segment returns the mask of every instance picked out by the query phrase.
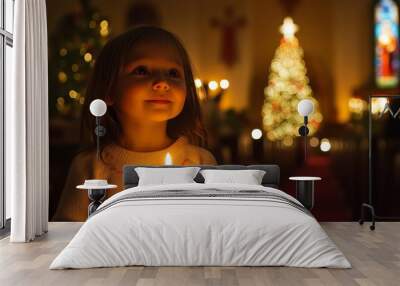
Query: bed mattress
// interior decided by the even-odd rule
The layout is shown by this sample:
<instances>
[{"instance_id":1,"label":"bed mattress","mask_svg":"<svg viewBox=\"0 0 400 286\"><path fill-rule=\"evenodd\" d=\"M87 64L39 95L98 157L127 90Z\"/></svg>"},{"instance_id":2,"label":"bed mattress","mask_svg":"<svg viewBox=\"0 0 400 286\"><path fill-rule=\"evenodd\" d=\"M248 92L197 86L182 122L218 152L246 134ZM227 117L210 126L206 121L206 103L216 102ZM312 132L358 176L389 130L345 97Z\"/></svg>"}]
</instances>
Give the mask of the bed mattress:
<instances>
[{"instance_id":1,"label":"bed mattress","mask_svg":"<svg viewBox=\"0 0 400 286\"><path fill-rule=\"evenodd\" d=\"M229 184L207 184L191 183L187 184L140 186L122 191L105 201L98 209L82 226L75 236L50 265L50 269L109 267L137 265L152 266L277 266L351 268L350 264L312 215L296 199L277 189L255 185Z\"/></svg>"}]
</instances>

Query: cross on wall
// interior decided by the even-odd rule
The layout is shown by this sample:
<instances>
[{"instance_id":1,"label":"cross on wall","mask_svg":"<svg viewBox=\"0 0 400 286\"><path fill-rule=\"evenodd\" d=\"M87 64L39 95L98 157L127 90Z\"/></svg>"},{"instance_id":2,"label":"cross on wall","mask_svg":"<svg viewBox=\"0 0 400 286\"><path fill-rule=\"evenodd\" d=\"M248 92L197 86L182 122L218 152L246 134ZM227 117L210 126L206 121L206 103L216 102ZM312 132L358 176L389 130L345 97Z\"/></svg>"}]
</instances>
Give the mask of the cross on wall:
<instances>
[{"instance_id":1,"label":"cross on wall","mask_svg":"<svg viewBox=\"0 0 400 286\"><path fill-rule=\"evenodd\" d=\"M220 28L221 32L221 38L220 57L221 61L229 67L231 67L237 62L238 58L237 36L238 30L246 25L246 19L243 17L236 18L235 15L233 6L226 6L224 13L224 20L220 20L215 18L212 18L210 23L212 27Z\"/></svg>"}]
</instances>

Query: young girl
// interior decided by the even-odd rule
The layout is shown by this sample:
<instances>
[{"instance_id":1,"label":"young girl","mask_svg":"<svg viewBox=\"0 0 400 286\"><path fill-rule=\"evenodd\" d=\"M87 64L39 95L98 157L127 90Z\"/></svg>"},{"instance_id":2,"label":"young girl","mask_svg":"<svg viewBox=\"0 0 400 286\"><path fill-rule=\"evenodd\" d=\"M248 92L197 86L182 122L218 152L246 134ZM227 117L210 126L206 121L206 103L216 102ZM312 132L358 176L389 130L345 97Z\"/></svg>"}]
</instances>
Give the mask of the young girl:
<instances>
[{"instance_id":1,"label":"young girl","mask_svg":"<svg viewBox=\"0 0 400 286\"><path fill-rule=\"evenodd\" d=\"M86 191L76 190L76 186L83 183L85 179L107 179L110 184L116 184L119 188L107 191L108 197L122 190L122 169L125 164L150 165L163 165L166 154L170 154L174 165L217 164L212 154L199 146L204 146L206 142L206 135L201 119L200 107L188 56L183 46L174 35L160 28L150 27L139 27L122 34L107 43L96 60L93 76L88 86L81 126L83 141L88 143L88 148L76 156L73 160L54 220L85 221L87 216L88 197ZM94 126L96 120L89 112L89 104L96 98L104 100L109 108L100 121L106 129L106 134L101 140L102 148L100 161L96 157Z\"/></svg>"}]
</instances>

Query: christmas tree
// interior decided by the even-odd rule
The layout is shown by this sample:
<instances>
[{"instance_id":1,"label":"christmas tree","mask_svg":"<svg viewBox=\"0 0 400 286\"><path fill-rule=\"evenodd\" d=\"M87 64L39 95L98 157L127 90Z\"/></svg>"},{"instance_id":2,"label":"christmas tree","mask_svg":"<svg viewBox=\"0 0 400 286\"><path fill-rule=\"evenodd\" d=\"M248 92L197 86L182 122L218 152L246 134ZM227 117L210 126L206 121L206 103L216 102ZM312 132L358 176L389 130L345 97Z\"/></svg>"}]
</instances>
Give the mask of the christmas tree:
<instances>
[{"instance_id":1,"label":"christmas tree","mask_svg":"<svg viewBox=\"0 0 400 286\"><path fill-rule=\"evenodd\" d=\"M101 16L96 10L91 7L88 0L81 0L73 12L67 14L62 18L53 34L50 43L49 56L49 111L52 116L78 117L85 99L85 90L88 78L94 64L96 56L107 41L110 31L109 24L107 20Z\"/></svg>"},{"instance_id":2,"label":"christmas tree","mask_svg":"<svg viewBox=\"0 0 400 286\"><path fill-rule=\"evenodd\" d=\"M305 63L303 59L303 52L295 35L298 28L290 17L286 17L280 29L283 37L272 61L268 85L264 91L265 96L264 105L262 110L263 124L267 137L271 141L282 141L286 145L291 145L293 141L293 137L298 135L298 129L303 123L303 118L300 117L297 111L297 106L300 100L308 98L314 102L314 112L309 118L309 123L310 135L314 134L319 127L322 120L322 116L319 110L317 101L312 96L312 92L306 72Z\"/></svg>"}]
</instances>

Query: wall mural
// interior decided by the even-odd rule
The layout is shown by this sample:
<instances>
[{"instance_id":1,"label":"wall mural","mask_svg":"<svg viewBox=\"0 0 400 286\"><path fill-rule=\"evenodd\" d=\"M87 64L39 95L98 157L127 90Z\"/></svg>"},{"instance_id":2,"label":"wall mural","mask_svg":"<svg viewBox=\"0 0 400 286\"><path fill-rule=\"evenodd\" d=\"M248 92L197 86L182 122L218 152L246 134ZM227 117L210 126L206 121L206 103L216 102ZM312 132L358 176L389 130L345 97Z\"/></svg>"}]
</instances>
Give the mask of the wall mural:
<instances>
[{"instance_id":1,"label":"wall mural","mask_svg":"<svg viewBox=\"0 0 400 286\"><path fill-rule=\"evenodd\" d=\"M320 52L333 35L327 35L325 27L316 27L315 23L323 18L311 19L293 8L310 13L302 1L280 0L273 5L262 3L264 8L271 7L270 11L256 11L256 5L251 5L244 1L229 5L205 5L193 0L189 6L167 1L152 2L136 1L117 8L107 1L98 2L83 0L74 3L59 1L63 9L49 1L49 99L50 121L50 217L55 220L86 220L89 201L88 194L75 188L88 179L106 179L109 184L118 186L107 191L108 197L122 189L122 165L127 164L160 165L235 164L279 164L281 171L280 188L291 195L295 194L295 184L288 179L292 176L313 175L323 178L317 185L316 203L312 213L320 220L352 220L360 215L360 204L367 193L368 155L366 148L368 105L366 98L353 96L345 103L351 116L346 122L336 122L334 114L322 113L321 107L336 101L326 94L338 95L325 82L337 81L328 77L338 67L330 66L327 59L335 53L334 48ZM376 36L376 57L371 56L369 61L376 63L377 81L384 87L393 86L397 81L398 59L397 1L381 0L373 9L376 25L370 35L371 41ZM305 142L297 133L304 121L297 111L297 103L304 98L312 100L315 108L309 119L307 162L303 160ZM96 99L104 100L106 112L97 118L90 111L90 104ZM390 114L396 117L391 124L398 122L400 115L398 107L381 102L379 106L386 115ZM142 24L163 27L163 31L152 28L146 36L130 29ZM378 157L384 161L394 157L396 167L400 161L397 148ZM99 159L96 150L97 141L95 130L97 124L105 126L101 133ZM167 59L178 64L167 68L157 65ZM154 63L136 63L145 54ZM315 68L320 62L326 66L326 75ZM190 66L189 56L200 68ZM325 16L332 12L322 4ZM258 23L269 24L265 29L258 27ZM266 23L265 12L273 19ZM167 12L172 4L174 9L173 13ZM172 98L164 97L168 90ZM223 105L227 102L241 104ZM216 57L209 57L216 51ZM349 70L357 72L353 66Z\"/></svg>"}]
</instances>

